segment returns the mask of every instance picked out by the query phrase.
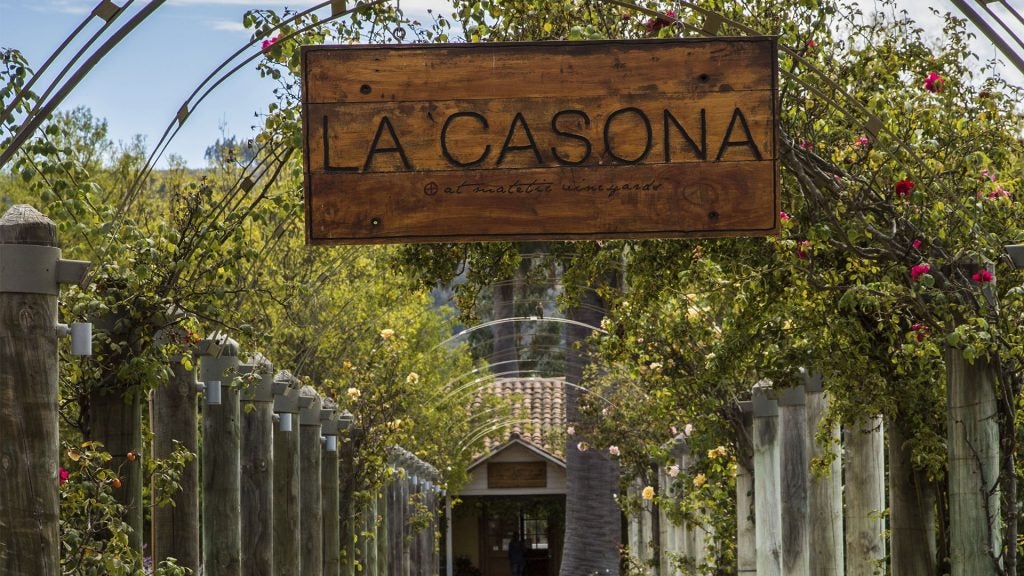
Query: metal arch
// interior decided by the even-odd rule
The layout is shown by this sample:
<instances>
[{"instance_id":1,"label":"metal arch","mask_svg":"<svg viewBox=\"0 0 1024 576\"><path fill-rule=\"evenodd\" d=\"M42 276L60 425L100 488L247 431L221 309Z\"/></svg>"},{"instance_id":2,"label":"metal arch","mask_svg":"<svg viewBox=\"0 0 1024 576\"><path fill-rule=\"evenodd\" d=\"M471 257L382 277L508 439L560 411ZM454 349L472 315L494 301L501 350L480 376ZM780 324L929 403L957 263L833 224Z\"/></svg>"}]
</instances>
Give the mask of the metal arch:
<instances>
[{"instance_id":1,"label":"metal arch","mask_svg":"<svg viewBox=\"0 0 1024 576\"><path fill-rule=\"evenodd\" d=\"M577 326L596 331L600 333L607 334L605 329L578 321L564 318L531 316L518 316L513 317L488 321L463 330L456 334L442 341L435 346L435 349L442 346L448 345L481 329L506 323L545 322L551 322Z\"/></svg>"},{"instance_id":2,"label":"metal arch","mask_svg":"<svg viewBox=\"0 0 1024 576\"><path fill-rule=\"evenodd\" d=\"M458 453L461 453L477 442L485 438L489 435L503 428L517 424L525 424L532 423L532 420L519 418L506 418L504 419L497 419L488 424L487 421L482 425L469 431L459 443L456 447Z\"/></svg>"},{"instance_id":3,"label":"metal arch","mask_svg":"<svg viewBox=\"0 0 1024 576\"><path fill-rule=\"evenodd\" d=\"M955 7L971 21L1004 55L1020 72L1024 75L1024 39L1017 35L1008 23L990 7L990 4L999 4L1012 16L1016 19L1018 24L1024 26L1024 17L1007 0L951 0ZM972 4L980 6L988 16L979 13ZM1003 32L995 29L994 24L1002 28Z\"/></svg>"},{"instance_id":4,"label":"metal arch","mask_svg":"<svg viewBox=\"0 0 1024 576\"><path fill-rule=\"evenodd\" d=\"M117 17L128 9L134 0L129 0L109 18L104 18L98 14L99 6L83 19L79 24L50 55L41 67L35 71L30 79L15 96L9 104L0 115L0 119L7 119L24 99L29 95L32 88L58 57L84 29L94 16L98 16L105 21L100 28L72 58L65 66L42 95L38 97L39 103L28 112L28 117L32 116L54 88L89 47L101 36Z\"/></svg>"},{"instance_id":5,"label":"metal arch","mask_svg":"<svg viewBox=\"0 0 1024 576\"><path fill-rule=\"evenodd\" d=\"M147 161L144 168L130 187L127 196L129 204L141 189L141 184L152 171L157 161L194 111L206 98L214 90L235 73L251 62L263 56L262 49L246 58L217 77L223 71L237 58L256 45L259 39L255 38L240 48L226 59L198 84L194 91L185 99L177 115L171 120ZM384 4L390 0L369 0L344 11L334 12L328 18L320 19L285 36L278 40L286 40L360 10ZM333 5L333 0L326 0L279 23L273 30L277 30L321 9Z\"/></svg>"},{"instance_id":6,"label":"metal arch","mask_svg":"<svg viewBox=\"0 0 1024 576\"><path fill-rule=\"evenodd\" d=\"M142 182L152 170L155 163L195 108L219 85L246 64L259 57L262 51L247 58L224 74L199 95L205 86L232 61L256 43L255 38L233 54L204 79L184 103L178 117L171 121L127 195L129 200L138 194ZM0 155L0 166L4 165L36 127L105 54L146 17L162 4L164 0L154 0L102 46L58 93L53 102L47 104L39 114L21 128L11 144ZM899 148L910 156L918 166L934 178L935 174L914 152L912 148L884 127L879 119L810 62L788 47L780 45L780 50L805 66L807 70L816 75L858 112L867 117L867 121L857 123L874 137L883 132L894 140ZM757 30L728 18L719 13L686 1L679 2L680 6L696 11L705 17L705 26L701 29L666 14L623 0L600 0L604 2L677 23L687 30L700 34L715 33L723 22L748 34L758 34ZM849 116L850 111L812 85L804 81L797 75L781 69L781 74L817 96L837 110ZM297 30L285 37L286 39L360 9L384 4L387 0L371 0ZM278 28L333 3L327 0L280 23ZM953 0L958 4L967 7L962 0ZM1012 13L1020 18L1019 14L1011 8Z\"/></svg>"},{"instance_id":7,"label":"metal arch","mask_svg":"<svg viewBox=\"0 0 1024 576\"><path fill-rule=\"evenodd\" d=\"M799 75L780 68L779 74L819 97L827 104L853 121L877 142L879 134L883 134L896 143L898 148L908 155L918 167L934 179L937 178L935 172L917 156L916 151L908 144L900 139L884 125L879 117L871 113L862 103L847 92L812 62L802 57L799 52L780 43L779 50L799 63L845 100L856 112L866 117L866 121L860 119L834 99L821 91L818 87L808 83ZM650 16L664 19L678 24L685 30L706 36L708 26L699 28L663 13L648 9L626 0L598 0L602 2L634 10ZM719 13L684 0L678 4L704 15L706 22L715 20L735 28L747 34L758 35L763 34L756 29L731 19Z\"/></svg>"},{"instance_id":8,"label":"metal arch","mask_svg":"<svg viewBox=\"0 0 1024 576\"><path fill-rule=\"evenodd\" d=\"M8 162L43 121L51 115L53 111L105 55L144 20L163 4L165 0L152 0L118 30L97 49L56 93L51 100L36 107L36 113L26 120L12 139L7 148L0 152L0 168ZM79 29L75 30L76 35Z\"/></svg>"}]
</instances>

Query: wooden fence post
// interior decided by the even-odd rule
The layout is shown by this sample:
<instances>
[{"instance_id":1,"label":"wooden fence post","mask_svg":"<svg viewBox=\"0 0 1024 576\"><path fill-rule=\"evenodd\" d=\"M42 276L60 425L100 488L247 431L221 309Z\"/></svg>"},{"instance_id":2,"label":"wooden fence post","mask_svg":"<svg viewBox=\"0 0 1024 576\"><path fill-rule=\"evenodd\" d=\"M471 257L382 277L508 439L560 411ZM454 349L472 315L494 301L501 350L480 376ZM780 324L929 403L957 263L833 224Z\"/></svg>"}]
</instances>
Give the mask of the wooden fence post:
<instances>
[{"instance_id":1,"label":"wooden fence post","mask_svg":"<svg viewBox=\"0 0 1024 576\"><path fill-rule=\"evenodd\" d=\"M114 499L125 508L123 519L130 529L127 534L129 546L138 553L142 551L144 509L143 511L142 405L143 397L139 383L118 378L117 368L104 372L97 384L88 392L85 412L88 416L87 439L101 443L111 459L103 466L117 473L122 487L113 492ZM131 321L122 314L109 313L96 318L94 322L96 329L109 335L111 340L116 341L123 337L131 342L130 347L119 352L109 351L114 357L112 364L117 365L132 356L141 352L141 346L133 336L131 328L125 328Z\"/></svg>"},{"instance_id":2,"label":"wooden fence post","mask_svg":"<svg viewBox=\"0 0 1024 576\"><path fill-rule=\"evenodd\" d=\"M816 436L827 410L828 400L823 388L822 375L803 372L806 391L806 414L811 460L823 458L829 448L836 452L826 475L811 474L810 478L808 531L810 535L810 573L814 576L844 576L843 524L842 509L842 458L838 425L831 426L829 435L831 446L827 447L816 441Z\"/></svg>"},{"instance_id":3,"label":"wooden fence post","mask_svg":"<svg viewBox=\"0 0 1024 576\"><path fill-rule=\"evenodd\" d=\"M55 224L29 205L15 205L8 209L0 221L0 441L0 573L12 576L55 576L60 573L58 521L59 511L59 479L57 315L58 282L67 282L68 262L60 259Z\"/></svg>"},{"instance_id":4,"label":"wooden fence post","mask_svg":"<svg viewBox=\"0 0 1024 576\"><path fill-rule=\"evenodd\" d=\"M409 469L410 463L408 459L403 459L402 466L406 473L399 484L400 488L399 499L399 513L397 517L400 525L401 543L400 547L402 566L401 572L402 576L415 576L415 566L413 563L415 559L412 554L411 539L411 529L407 521L409 516L411 489L411 478L409 474Z\"/></svg>"},{"instance_id":5,"label":"wooden fence post","mask_svg":"<svg viewBox=\"0 0 1024 576\"><path fill-rule=\"evenodd\" d=\"M884 523L881 515L885 508L884 479L884 438L881 415L852 425L844 430L845 458L845 485L844 492L846 504L846 576L871 576L882 571L885 556Z\"/></svg>"},{"instance_id":6,"label":"wooden fence post","mask_svg":"<svg viewBox=\"0 0 1024 576\"><path fill-rule=\"evenodd\" d=\"M771 392L766 383L760 383L752 389L753 408L755 508L757 547L757 576L783 576L782 565L783 550L781 504L781 475L779 451L779 412L777 399L770 397Z\"/></svg>"},{"instance_id":7,"label":"wooden fence post","mask_svg":"<svg viewBox=\"0 0 1024 576\"><path fill-rule=\"evenodd\" d=\"M357 504L355 500L355 475L354 460L363 431L357 427L349 427L346 435L342 440L339 458L339 475L341 484L340 495L341 521L341 535L345 552L342 564L342 576L355 576L357 560L357 541L360 530Z\"/></svg>"},{"instance_id":8,"label":"wooden fence post","mask_svg":"<svg viewBox=\"0 0 1024 576\"><path fill-rule=\"evenodd\" d=\"M273 384L274 398L273 408L278 417L274 427L273 438L274 465L273 470L273 555L275 576L300 576L300 484L298 404L299 382L287 371L282 370L275 375Z\"/></svg>"},{"instance_id":9,"label":"wooden fence post","mask_svg":"<svg viewBox=\"0 0 1024 576\"><path fill-rule=\"evenodd\" d=\"M300 567L302 576L321 576L323 565L323 514L321 496L321 429L320 416L322 401L311 386L305 386L301 389L299 398L300 440L299 462L301 467L300 484L300 524L301 542Z\"/></svg>"},{"instance_id":10,"label":"wooden fence post","mask_svg":"<svg viewBox=\"0 0 1024 576\"><path fill-rule=\"evenodd\" d=\"M206 400L203 407L202 444L203 503L202 508L203 530L203 563L205 576L241 576L240 485L239 393L232 385L238 366L238 343L222 335L216 334L200 342L200 378L204 383Z\"/></svg>"},{"instance_id":11,"label":"wooden fence post","mask_svg":"<svg viewBox=\"0 0 1024 576\"><path fill-rule=\"evenodd\" d=\"M340 576L340 525L338 447L338 435L340 427L346 424L339 419L336 402L326 397L323 402L324 407L321 411L321 433L325 439L325 444L321 454L321 497L323 513L323 570L323 576Z\"/></svg>"},{"instance_id":12,"label":"wooden fence post","mask_svg":"<svg viewBox=\"0 0 1024 576\"><path fill-rule=\"evenodd\" d=\"M382 492L379 492L376 498L377 506L377 519L375 537L375 542L377 549L377 575L384 576L388 573L389 567L389 554L388 545L389 527L388 504L384 491L387 488L382 487Z\"/></svg>"},{"instance_id":13,"label":"wooden fence post","mask_svg":"<svg viewBox=\"0 0 1024 576\"><path fill-rule=\"evenodd\" d=\"M999 420L995 394L997 374L991 363L983 359L976 359L972 365L966 361L961 350L949 347L944 351L947 374L950 542L952 576L989 576L1001 572L1001 563L996 560L1002 553L1002 536L999 485Z\"/></svg>"},{"instance_id":14,"label":"wooden fence post","mask_svg":"<svg viewBox=\"0 0 1024 576\"><path fill-rule=\"evenodd\" d=\"M248 380L242 388L241 433L241 541L244 552L241 556L242 573L246 576L273 576L274 561L273 528L274 503L273 498L273 404L274 400L273 385L274 376L272 364L261 356L256 356L251 363L241 366L239 372L242 377Z\"/></svg>"},{"instance_id":15,"label":"wooden fence post","mask_svg":"<svg viewBox=\"0 0 1024 576\"><path fill-rule=\"evenodd\" d=\"M783 390L778 398L779 411L778 422L780 430L780 474L783 549L782 570L788 576L809 576L810 534L808 528L808 495L809 475L808 440L805 387L800 385Z\"/></svg>"},{"instance_id":16,"label":"wooden fence post","mask_svg":"<svg viewBox=\"0 0 1024 576\"><path fill-rule=\"evenodd\" d=\"M754 510L754 474L752 468L752 462L748 462L742 457L737 457L736 491L737 505L737 572L739 576L755 576L757 570L756 537ZM753 446L753 406L751 401L740 402L740 415L741 421L739 433L746 437L740 441L740 445Z\"/></svg>"},{"instance_id":17,"label":"wooden fence post","mask_svg":"<svg viewBox=\"0 0 1024 576\"><path fill-rule=\"evenodd\" d=\"M671 554L677 553L674 537L673 525L666 512L664 507L658 506L658 532L657 536L658 542L658 576L668 576L671 572ZM657 482L657 494L667 497L671 495L672 480L667 474L662 467L658 466L655 471Z\"/></svg>"},{"instance_id":18,"label":"wooden fence post","mask_svg":"<svg viewBox=\"0 0 1024 576\"><path fill-rule=\"evenodd\" d=\"M152 400L153 456L156 460L170 457L178 444L197 457L199 456L198 431L198 391L195 371L191 365L195 351L195 345L189 332L178 324L162 331L164 338L184 346L184 353L170 358L170 377L167 384L155 387ZM153 507L151 535L154 564L158 564L168 558L175 558L178 565L198 575L201 564L200 547L199 464L197 458L185 465L179 481L180 489L170 496L172 504Z\"/></svg>"},{"instance_id":19,"label":"wooden fence post","mask_svg":"<svg viewBox=\"0 0 1024 576\"><path fill-rule=\"evenodd\" d=\"M388 464L392 472L385 486L385 493L388 501L387 518L387 530L388 552L389 558L387 576L400 576L401 570L401 521L398 514L400 509L398 484L400 480L399 465L392 451L389 457Z\"/></svg>"}]
</instances>

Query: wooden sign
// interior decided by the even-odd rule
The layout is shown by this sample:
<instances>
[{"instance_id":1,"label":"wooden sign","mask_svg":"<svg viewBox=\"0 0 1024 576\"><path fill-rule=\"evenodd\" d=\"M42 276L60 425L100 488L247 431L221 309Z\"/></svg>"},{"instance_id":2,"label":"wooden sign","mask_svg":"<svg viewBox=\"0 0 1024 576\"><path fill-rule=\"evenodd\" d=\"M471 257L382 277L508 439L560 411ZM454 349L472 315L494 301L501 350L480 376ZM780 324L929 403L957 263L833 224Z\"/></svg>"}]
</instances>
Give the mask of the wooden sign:
<instances>
[{"instance_id":1,"label":"wooden sign","mask_svg":"<svg viewBox=\"0 0 1024 576\"><path fill-rule=\"evenodd\" d=\"M312 244L563 239L656 238L769 235L778 231L779 179L777 152L777 43L773 37L669 39L665 40L374 46L307 46L302 49L307 239Z\"/></svg>"},{"instance_id":2,"label":"wooden sign","mask_svg":"<svg viewBox=\"0 0 1024 576\"><path fill-rule=\"evenodd\" d=\"M545 462L505 462L499 463L491 462L487 464L488 484L488 489L527 488L545 488L547 484L547 466Z\"/></svg>"}]
</instances>

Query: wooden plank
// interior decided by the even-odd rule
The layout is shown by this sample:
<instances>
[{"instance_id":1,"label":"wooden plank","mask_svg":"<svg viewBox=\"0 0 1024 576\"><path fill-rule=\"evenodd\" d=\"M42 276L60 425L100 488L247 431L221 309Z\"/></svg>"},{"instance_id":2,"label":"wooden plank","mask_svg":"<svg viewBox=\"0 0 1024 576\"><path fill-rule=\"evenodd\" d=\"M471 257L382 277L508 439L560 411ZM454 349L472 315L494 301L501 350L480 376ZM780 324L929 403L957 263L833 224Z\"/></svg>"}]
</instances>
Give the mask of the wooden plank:
<instances>
[{"instance_id":1,"label":"wooden plank","mask_svg":"<svg viewBox=\"0 0 1024 576\"><path fill-rule=\"evenodd\" d=\"M836 452L826 475L812 474L810 479L808 531L810 535L810 574L817 576L842 576L844 572L843 525L842 506L842 457L838 424L833 424L830 431L831 446L826 447L815 439L828 407L828 397L821 388L819 379L817 388L808 387L806 399L806 411L811 460L823 458L827 448Z\"/></svg>"},{"instance_id":2,"label":"wooden plank","mask_svg":"<svg viewBox=\"0 0 1024 576\"><path fill-rule=\"evenodd\" d=\"M884 521L881 515L885 508L884 479L884 436L882 428L882 418L878 416L851 425L844 432L845 469L846 541L846 576L875 576L885 558Z\"/></svg>"},{"instance_id":3,"label":"wooden plank","mask_svg":"<svg viewBox=\"0 0 1024 576\"><path fill-rule=\"evenodd\" d=\"M999 423L995 390L998 377L995 366L981 358L970 365L959 349L947 348L945 354L947 376L950 540L951 576L987 576L1001 573L1001 566L991 558L1000 555L1002 549L999 480Z\"/></svg>"},{"instance_id":4,"label":"wooden plank","mask_svg":"<svg viewBox=\"0 0 1024 576\"><path fill-rule=\"evenodd\" d=\"M774 160L774 127L771 121L772 93L766 90L694 96L687 94L624 97L616 99L586 98L419 102L396 105L392 103L342 104L309 104L309 171L347 171L360 173L441 171L464 168L468 171L571 166L597 166L613 164L672 164L702 162L753 162Z\"/></svg>"},{"instance_id":5,"label":"wooden plank","mask_svg":"<svg viewBox=\"0 0 1024 576\"><path fill-rule=\"evenodd\" d=\"M354 102L551 97L564 96L567 85L578 96L755 90L764 87L764 76L757 71L773 69L775 54L774 39L763 37L666 40L571 42L537 42L435 45L409 44L386 47L361 45L347 46L302 46L304 92L309 103L347 101ZM488 75L488 69L502 71L501 75Z\"/></svg>"},{"instance_id":6,"label":"wooden plank","mask_svg":"<svg viewBox=\"0 0 1024 576\"><path fill-rule=\"evenodd\" d=\"M307 221L307 239L310 244L744 236L768 235L778 232L779 182L776 148L777 87L774 37L651 41L553 42L516 44L307 47L302 52Z\"/></svg>"},{"instance_id":7,"label":"wooden plank","mask_svg":"<svg viewBox=\"0 0 1024 576\"><path fill-rule=\"evenodd\" d=\"M778 403L776 399L769 397L770 391L756 385L753 390L754 413L753 418L755 504L756 557L757 576L783 576L782 568L783 544L781 506L781 488L780 449Z\"/></svg>"},{"instance_id":8,"label":"wooden plank","mask_svg":"<svg viewBox=\"0 0 1024 576\"><path fill-rule=\"evenodd\" d=\"M715 178L713 167L702 164L686 164L685 179L672 174L679 167L563 168L556 171L523 170L513 179L477 179L456 171L437 172L419 181L398 180L391 174L312 176L313 183L322 193L311 200L312 231L321 240L367 243L410 241L457 241L465 232L479 240L530 239L595 239L613 237L646 238L673 236L727 236L770 233L776 222L770 211L777 207L775 197L757 194L755 190L773 187L773 179L749 163L738 163L726 178ZM349 236L331 236L339 230L349 230Z\"/></svg>"},{"instance_id":9,"label":"wooden plank","mask_svg":"<svg viewBox=\"0 0 1024 576\"><path fill-rule=\"evenodd\" d=\"M808 492L810 464L808 454L808 444L805 389L802 385L783 390L779 399L780 455L780 482L782 521L783 553L782 563L783 573L789 576L809 576L810 533L808 529Z\"/></svg>"},{"instance_id":10,"label":"wooden plank","mask_svg":"<svg viewBox=\"0 0 1024 576\"><path fill-rule=\"evenodd\" d=\"M737 463L736 486L737 532L736 556L737 560L737 575L742 576L748 576L755 575L757 567L754 497L754 475L753 470L744 464L744 458L739 458ZM741 414L742 421L740 431L744 435L752 439L752 415L749 411Z\"/></svg>"}]
</instances>

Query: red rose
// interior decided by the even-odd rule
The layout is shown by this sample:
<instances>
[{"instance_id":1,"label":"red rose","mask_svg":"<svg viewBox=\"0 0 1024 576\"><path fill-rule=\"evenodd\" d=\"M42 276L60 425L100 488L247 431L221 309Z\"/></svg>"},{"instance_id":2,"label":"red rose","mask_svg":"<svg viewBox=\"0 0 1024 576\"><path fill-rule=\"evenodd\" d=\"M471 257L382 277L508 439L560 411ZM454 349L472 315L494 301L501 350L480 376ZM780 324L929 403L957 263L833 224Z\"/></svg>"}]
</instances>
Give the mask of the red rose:
<instances>
[{"instance_id":1,"label":"red rose","mask_svg":"<svg viewBox=\"0 0 1024 576\"><path fill-rule=\"evenodd\" d=\"M896 183L894 187L894 190L897 196L906 198L911 195L912 191L915 187L915 183L907 178Z\"/></svg>"}]
</instances>

